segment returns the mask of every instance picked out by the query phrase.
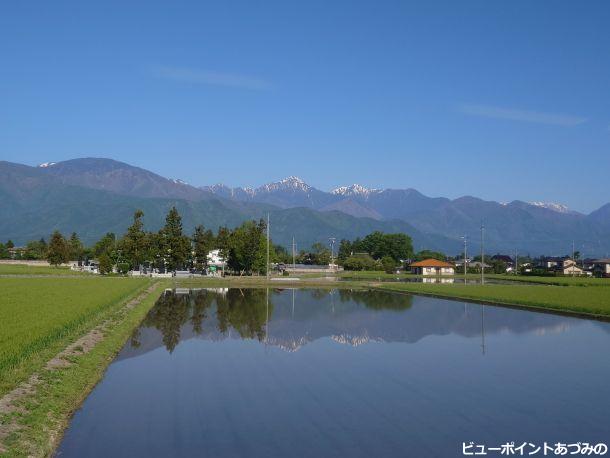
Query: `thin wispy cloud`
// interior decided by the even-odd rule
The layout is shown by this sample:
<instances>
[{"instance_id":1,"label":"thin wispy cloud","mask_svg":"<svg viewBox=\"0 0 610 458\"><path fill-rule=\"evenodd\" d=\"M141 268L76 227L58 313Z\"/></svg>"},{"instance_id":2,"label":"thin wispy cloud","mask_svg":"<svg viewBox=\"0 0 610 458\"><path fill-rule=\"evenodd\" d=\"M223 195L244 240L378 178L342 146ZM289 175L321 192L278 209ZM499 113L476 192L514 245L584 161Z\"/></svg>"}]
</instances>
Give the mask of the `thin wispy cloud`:
<instances>
[{"instance_id":1,"label":"thin wispy cloud","mask_svg":"<svg viewBox=\"0 0 610 458\"><path fill-rule=\"evenodd\" d=\"M588 120L583 117L561 114L512 109L482 105L464 105L460 107L460 111L465 114L475 116L533 123L571 127L584 123Z\"/></svg>"},{"instance_id":2,"label":"thin wispy cloud","mask_svg":"<svg viewBox=\"0 0 610 458\"><path fill-rule=\"evenodd\" d=\"M271 84L264 80L244 75L225 73L181 67L160 66L153 69L153 72L157 77L180 82L231 87L254 90L265 90L270 88Z\"/></svg>"}]
</instances>

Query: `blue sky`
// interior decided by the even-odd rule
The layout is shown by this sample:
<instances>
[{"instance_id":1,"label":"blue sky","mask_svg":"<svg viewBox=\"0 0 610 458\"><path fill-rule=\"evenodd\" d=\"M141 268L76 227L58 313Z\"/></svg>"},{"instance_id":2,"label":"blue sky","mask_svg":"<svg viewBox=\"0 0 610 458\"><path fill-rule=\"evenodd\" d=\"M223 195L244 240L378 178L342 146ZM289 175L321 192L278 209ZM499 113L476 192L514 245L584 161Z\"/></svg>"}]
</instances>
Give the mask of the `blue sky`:
<instances>
[{"instance_id":1,"label":"blue sky","mask_svg":"<svg viewBox=\"0 0 610 458\"><path fill-rule=\"evenodd\" d=\"M348 1L253 1L191 2L3 2L0 13L0 159L30 164L88 156L111 157L198 185L222 182L231 185L257 185L296 174L320 189L354 183L375 187L415 188L431 196L474 195L503 202L518 199L562 202L577 210L590 211L610 200L610 3L602 1L581 2L481 1L466 2Z\"/></svg>"}]
</instances>

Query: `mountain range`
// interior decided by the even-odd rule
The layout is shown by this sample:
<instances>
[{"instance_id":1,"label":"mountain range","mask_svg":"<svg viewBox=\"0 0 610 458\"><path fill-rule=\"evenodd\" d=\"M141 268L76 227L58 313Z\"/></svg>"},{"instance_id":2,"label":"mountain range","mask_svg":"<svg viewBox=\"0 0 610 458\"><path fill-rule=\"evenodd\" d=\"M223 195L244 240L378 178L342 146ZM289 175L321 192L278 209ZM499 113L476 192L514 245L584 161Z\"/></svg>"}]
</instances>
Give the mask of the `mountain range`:
<instances>
[{"instance_id":1,"label":"mountain range","mask_svg":"<svg viewBox=\"0 0 610 458\"><path fill-rule=\"evenodd\" d=\"M276 243L289 246L294 235L299 247L306 248L316 241L327 243L329 237L354 239L375 230L408 233L413 238L415 249L435 249L454 254L462 249L462 236L466 235L471 250L479 251L481 223L485 228L485 243L488 251L562 255L570 251L574 240L577 249L587 256L605 256L610 250L610 203L587 215L572 211L559 204L517 201L500 203L467 196L454 199L426 196L414 189L370 189L356 184L336 188L328 192L314 188L295 176L254 188L232 188L221 184L198 187L114 160L101 158L83 158L54 163L46 163L36 167L0 161L0 240L10 239L19 243L47 236L55 229L68 233L76 230L88 244L109 231L121 234L130 223L133 211L139 208L145 212L144 222L149 230L161 228L166 211L174 204L183 216L185 230L189 232L199 223L214 229L221 225L235 226L247 219L258 219L270 212L272 237Z\"/></svg>"}]
</instances>

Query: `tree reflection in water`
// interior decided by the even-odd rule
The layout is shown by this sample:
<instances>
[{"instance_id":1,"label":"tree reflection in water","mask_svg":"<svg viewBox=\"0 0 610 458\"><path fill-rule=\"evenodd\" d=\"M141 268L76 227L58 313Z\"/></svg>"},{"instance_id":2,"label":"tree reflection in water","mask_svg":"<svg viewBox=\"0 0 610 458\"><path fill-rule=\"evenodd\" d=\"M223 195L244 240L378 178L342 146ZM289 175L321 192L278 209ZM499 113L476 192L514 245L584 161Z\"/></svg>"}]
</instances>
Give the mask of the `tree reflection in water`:
<instances>
[{"instance_id":1,"label":"tree reflection in water","mask_svg":"<svg viewBox=\"0 0 610 458\"><path fill-rule=\"evenodd\" d=\"M234 328L242 338L256 338L261 342L266 335L265 326L268 317L272 315L273 306L270 301L267 311L267 294L266 290L260 289L229 289L226 296L217 298L217 316L219 329L222 333L226 333L230 326Z\"/></svg>"},{"instance_id":2,"label":"tree reflection in water","mask_svg":"<svg viewBox=\"0 0 610 458\"><path fill-rule=\"evenodd\" d=\"M365 306L368 308L376 310L404 310L409 309L412 305L412 295L396 294L390 294L387 292L375 290L345 290L339 289L339 297L341 302L348 302L352 301Z\"/></svg>"},{"instance_id":3,"label":"tree reflection in water","mask_svg":"<svg viewBox=\"0 0 610 458\"><path fill-rule=\"evenodd\" d=\"M267 316L271 316L274 305L270 302L267 310L267 299L265 290L253 289L229 289L224 295L213 291L192 291L188 294L176 294L172 292L166 292L160 297L143 322L143 327L152 327L161 332L163 344L171 354L180 341L181 329L187 322L191 323L194 334L201 335L203 331L203 324L208 316L210 307L216 302L217 327L223 334L227 333L231 327L237 331L242 338L257 338L260 342L266 337L265 327ZM140 345L140 328L133 333L131 340L131 346L137 349Z\"/></svg>"},{"instance_id":4,"label":"tree reflection in water","mask_svg":"<svg viewBox=\"0 0 610 458\"><path fill-rule=\"evenodd\" d=\"M163 342L169 352L173 352L180 339L180 333L182 325L186 323L191 316L191 294L185 295L165 292L158 300L145 319L143 325L149 327L154 327L160 331L163 337Z\"/></svg>"},{"instance_id":5,"label":"tree reflection in water","mask_svg":"<svg viewBox=\"0 0 610 458\"><path fill-rule=\"evenodd\" d=\"M205 291L201 291L191 296L192 310L192 315L190 320L192 324L193 332L197 335L201 335L203 331L203 322L207 317L207 309L210 308L216 296L209 292Z\"/></svg>"},{"instance_id":6,"label":"tree reflection in water","mask_svg":"<svg viewBox=\"0 0 610 458\"><path fill-rule=\"evenodd\" d=\"M167 292L160 297L143 322L143 326L157 329L162 335L162 342L171 354L181 339L181 328L189 322L195 335L201 335L204 331L204 324L215 304L216 324L218 331L225 335L232 327L242 338L263 341L266 336L266 321L272 317L274 307L270 297L267 306L267 291L263 289L229 289L222 293L206 290L193 290L186 294ZM411 307L412 297L407 295L392 294L371 290L326 290L320 289L309 291L313 298L319 300L330 296L334 311L336 297L338 296L337 306L357 303L374 310L405 310ZM131 346L137 349L140 345L140 332L138 328L131 337ZM213 324L213 319L207 321Z\"/></svg>"}]
</instances>

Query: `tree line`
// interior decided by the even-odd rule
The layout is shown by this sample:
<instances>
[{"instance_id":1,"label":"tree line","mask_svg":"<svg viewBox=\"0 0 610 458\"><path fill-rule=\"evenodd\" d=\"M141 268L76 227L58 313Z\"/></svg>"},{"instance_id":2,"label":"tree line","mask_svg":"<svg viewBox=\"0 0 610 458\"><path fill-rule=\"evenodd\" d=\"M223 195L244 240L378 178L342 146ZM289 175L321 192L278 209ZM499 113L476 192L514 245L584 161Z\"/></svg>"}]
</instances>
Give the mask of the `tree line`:
<instances>
[{"instance_id":1,"label":"tree line","mask_svg":"<svg viewBox=\"0 0 610 458\"><path fill-rule=\"evenodd\" d=\"M338 262L347 270L384 270L388 272L393 272L407 260L413 257L413 250L412 239L407 234L401 233L388 234L376 231L362 238L358 238L353 241L344 239L340 242L338 254Z\"/></svg>"},{"instance_id":2,"label":"tree line","mask_svg":"<svg viewBox=\"0 0 610 458\"><path fill-rule=\"evenodd\" d=\"M131 224L123 235L118 237L112 232L107 233L91 246L85 247L75 231L67 238L58 231L53 232L48 242L43 239L29 242L20 252L19 259L43 259L55 266L74 261L98 260L100 273L109 273L115 269L121 273L139 269L143 266L165 272L190 269L203 272L208 266L208 253L218 249L220 257L226 261L226 266L229 271L243 275L266 274L267 269L266 256L266 221L247 221L233 229L221 225L216 232L201 225L196 226L192 234L186 234L183 228L181 215L173 206L167 213L164 226L158 231L145 230L143 210L135 210ZM330 246L318 242L313 244L309 250L301 250L296 254L294 261L299 264L329 265L332 260L347 270L384 270L391 273L409 261L429 258L446 259L445 254L426 250L414 254L411 237L403 233L384 233L376 231L362 238L340 240L337 253L331 253ZM269 242L270 262L291 264L294 256L284 247ZM9 241L5 244L0 243L0 258L7 258L14 244Z\"/></svg>"},{"instance_id":3,"label":"tree line","mask_svg":"<svg viewBox=\"0 0 610 458\"><path fill-rule=\"evenodd\" d=\"M257 221L247 221L235 228L219 227L216 233L200 224L191 235L184 234L182 219L176 208L172 207L167 213L164 226L158 231L146 231L143 222L144 213L140 210L135 211L132 223L121 238L110 231L90 247L85 247L75 232L68 239L58 231L53 232L48 243L43 239L28 243L20 255L20 259L43 259L55 266L74 261L98 260L100 273L110 273L114 267L121 273L139 269L144 264L161 271L173 271L186 269L205 270L208 266L208 252L218 249L220 257L225 259L229 270L241 274L265 274L267 269L266 260L267 243L266 238L266 224L263 220ZM15 246L10 241L0 246L0 257L9 257L9 250ZM276 257L274 245L270 243L270 255L272 260Z\"/></svg>"}]
</instances>

